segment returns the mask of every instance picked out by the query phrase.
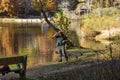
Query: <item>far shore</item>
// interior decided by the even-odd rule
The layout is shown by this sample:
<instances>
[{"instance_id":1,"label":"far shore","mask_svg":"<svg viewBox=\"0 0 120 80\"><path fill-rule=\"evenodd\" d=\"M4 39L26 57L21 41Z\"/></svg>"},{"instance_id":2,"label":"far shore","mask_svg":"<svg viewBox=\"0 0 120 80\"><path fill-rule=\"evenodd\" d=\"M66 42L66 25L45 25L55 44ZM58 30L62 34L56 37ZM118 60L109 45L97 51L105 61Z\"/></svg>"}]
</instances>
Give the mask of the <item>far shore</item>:
<instances>
[{"instance_id":1,"label":"far shore","mask_svg":"<svg viewBox=\"0 0 120 80\"><path fill-rule=\"evenodd\" d=\"M38 18L0 18L0 23L40 23L44 22L44 21L43 17L42 19Z\"/></svg>"}]
</instances>

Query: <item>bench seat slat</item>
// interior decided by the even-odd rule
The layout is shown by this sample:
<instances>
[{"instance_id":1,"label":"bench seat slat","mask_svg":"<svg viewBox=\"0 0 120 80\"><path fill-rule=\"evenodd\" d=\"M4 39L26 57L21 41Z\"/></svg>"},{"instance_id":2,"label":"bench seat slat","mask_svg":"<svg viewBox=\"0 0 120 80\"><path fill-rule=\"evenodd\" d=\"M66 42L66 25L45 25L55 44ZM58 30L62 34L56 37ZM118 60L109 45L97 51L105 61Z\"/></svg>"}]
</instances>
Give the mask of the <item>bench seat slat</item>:
<instances>
[{"instance_id":1,"label":"bench seat slat","mask_svg":"<svg viewBox=\"0 0 120 80\"><path fill-rule=\"evenodd\" d=\"M4 58L0 58L0 66L3 65L15 64L19 63L23 63L24 59L23 61L23 56L18 56L14 57L10 57Z\"/></svg>"}]
</instances>

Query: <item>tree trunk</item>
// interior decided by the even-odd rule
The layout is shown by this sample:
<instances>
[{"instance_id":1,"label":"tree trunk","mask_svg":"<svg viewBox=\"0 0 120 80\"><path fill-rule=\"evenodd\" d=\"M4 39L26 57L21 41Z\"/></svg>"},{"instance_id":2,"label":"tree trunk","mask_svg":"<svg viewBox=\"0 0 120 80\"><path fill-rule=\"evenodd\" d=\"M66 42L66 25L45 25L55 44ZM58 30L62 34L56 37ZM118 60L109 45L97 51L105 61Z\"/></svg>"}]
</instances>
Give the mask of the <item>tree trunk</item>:
<instances>
[{"instance_id":1,"label":"tree trunk","mask_svg":"<svg viewBox=\"0 0 120 80\"><path fill-rule=\"evenodd\" d=\"M48 23L50 27L52 27L55 31L59 31L60 29L57 28L54 24L49 21L46 14L45 15L45 11L41 10L41 12L42 12L46 22Z\"/></svg>"},{"instance_id":2,"label":"tree trunk","mask_svg":"<svg viewBox=\"0 0 120 80\"><path fill-rule=\"evenodd\" d=\"M52 24L48 19L43 7L45 5L43 5L41 0L39 0L41 7L41 11L43 15L45 20L49 25L51 27L56 31L58 32L60 29L58 29L54 24L53 26L53 22Z\"/></svg>"}]
</instances>

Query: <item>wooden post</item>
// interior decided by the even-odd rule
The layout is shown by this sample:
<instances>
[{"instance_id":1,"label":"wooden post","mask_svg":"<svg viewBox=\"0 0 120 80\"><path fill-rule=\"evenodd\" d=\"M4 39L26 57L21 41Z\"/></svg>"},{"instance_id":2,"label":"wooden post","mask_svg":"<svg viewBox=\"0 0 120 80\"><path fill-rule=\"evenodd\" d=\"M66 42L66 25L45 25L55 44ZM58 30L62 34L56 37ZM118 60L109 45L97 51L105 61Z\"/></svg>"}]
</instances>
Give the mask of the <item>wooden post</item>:
<instances>
[{"instance_id":1,"label":"wooden post","mask_svg":"<svg viewBox=\"0 0 120 80\"><path fill-rule=\"evenodd\" d=\"M20 73L20 80L25 80L26 78L26 67L27 63L26 65L27 60L27 56L22 57L24 58L23 61L24 63L22 65L23 69Z\"/></svg>"}]
</instances>

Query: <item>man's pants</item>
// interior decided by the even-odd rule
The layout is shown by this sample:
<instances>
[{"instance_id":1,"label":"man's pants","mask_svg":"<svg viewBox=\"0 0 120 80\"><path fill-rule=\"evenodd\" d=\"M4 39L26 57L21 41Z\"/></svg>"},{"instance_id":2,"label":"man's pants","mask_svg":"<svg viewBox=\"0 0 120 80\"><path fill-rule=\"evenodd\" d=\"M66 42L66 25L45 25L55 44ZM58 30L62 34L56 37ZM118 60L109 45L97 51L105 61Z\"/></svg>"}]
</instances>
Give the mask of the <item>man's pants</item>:
<instances>
[{"instance_id":1,"label":"man's pants","mask_svg":"<svg viewBox=\"0 0 120 80\"><path fill-rule=\"evenodd\" d=\"M68 61L68 57L66 53L65 45L60 45L62 46L57 46L57 48L59 56L59 61L62 61L62 56L64 56L66 60L67 61Z\"/></svg>"}]
</instances>

